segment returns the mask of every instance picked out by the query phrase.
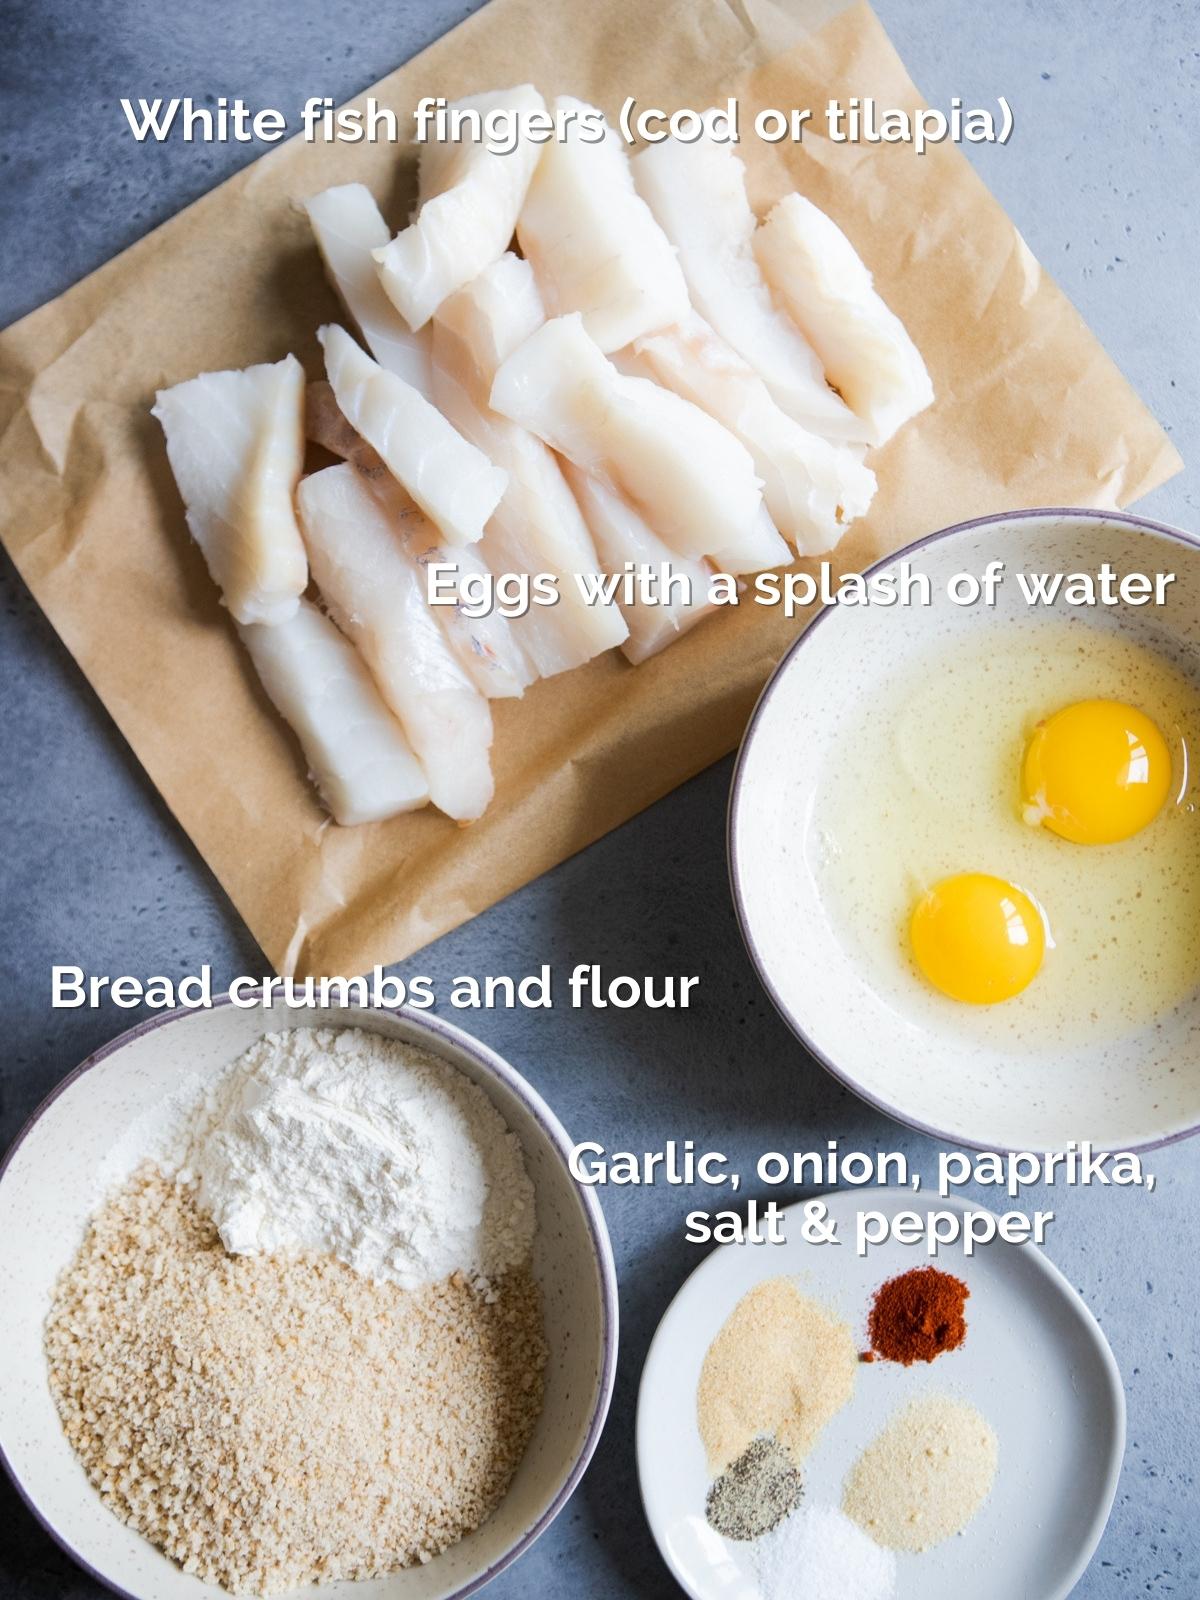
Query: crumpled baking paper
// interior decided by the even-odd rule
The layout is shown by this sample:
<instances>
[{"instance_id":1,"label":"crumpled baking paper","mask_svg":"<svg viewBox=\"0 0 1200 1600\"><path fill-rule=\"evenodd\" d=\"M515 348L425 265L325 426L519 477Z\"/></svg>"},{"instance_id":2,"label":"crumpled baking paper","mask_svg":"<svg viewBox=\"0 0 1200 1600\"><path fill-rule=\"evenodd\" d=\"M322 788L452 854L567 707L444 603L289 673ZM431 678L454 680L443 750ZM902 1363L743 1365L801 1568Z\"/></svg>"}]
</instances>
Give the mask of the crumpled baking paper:
<instances>
[{"instance_id":1,"label":"crumpled baking paper","mask_svg":"<svg viewBox=\"0 0 1200 1600\"><path fill-rule=\"evenodd\" d=\"M334 182L366 181L397 227L413 198L413 154L390 145L307 145L295 140L272 151L62 296L0 335L0 534L26 581L172 810L280 973L352 975L405 957L594 840L735 747L761 685L803 622L751 604L709 619L657 659L633 669L616 653L495 706L497 799L483 820L465 829L430 811L348 830L329 823L308 783L296 741L266 701L186 529L157 425L148 413L155 390L203 371L277 359L291 349L319 376L318 324L340 315L297 201ZM858 247L928 361L939 400L875 458L880 484L874 508L838 550L839 569L852 570L940 526L992 511L1047 504L1119 507L1156 486L1180 466L1174 449L956 148L836 145L810 131L801 146L768 146L746 132L758 107L821 107L830 96L872 95L883 105L916 108L922 101L871 10L805 0L495 1L370 91L407 121L422 94L455 95L532 79L547 93L570 92L615 112L627 94L666 108L740 97L752 198L759 209L795 186L834 216Z\"/></svg>"}]
</instances>

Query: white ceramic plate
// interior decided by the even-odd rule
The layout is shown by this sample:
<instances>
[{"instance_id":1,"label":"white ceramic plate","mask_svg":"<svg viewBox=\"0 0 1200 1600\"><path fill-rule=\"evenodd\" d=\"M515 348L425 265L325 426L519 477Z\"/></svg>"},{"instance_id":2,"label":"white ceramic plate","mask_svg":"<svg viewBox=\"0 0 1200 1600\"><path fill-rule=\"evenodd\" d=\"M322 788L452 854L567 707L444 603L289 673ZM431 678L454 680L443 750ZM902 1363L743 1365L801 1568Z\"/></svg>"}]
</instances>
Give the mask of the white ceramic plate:
<instances>
[{"instance_id":1,"label":"white ceramic plate","mask_svg":"<svg viewBox=\"0 0 1200 1600\"><path fill-rule=\"evenodd\" d=\"M980 1409L999 1437L999 1466L991 1496L963 1534L924 1554L897 1556L901 1600L1063 1600L1077 1582L1098 1543L1112 1505L1124 1447L1125 1411L1122 1385L1111 1350L1092 1314L1056 1268L1035 1247L992 1243L967 1260L958 1246L942 1250L938 1264L968 1282L968 1336L959 1350L909 1368L879 1361L860 1366L853 1398L825 1429L805 1468L807 1503L839 1503L843 1479L857 1457L897 1409L924 1394L941 1393L964 1399ZM689 1277L660 1322L645 1364L638 1401L637 1458L643 1500L654 1537L671 1572L693 1600L759 1600L748 1545L726 1540L709 1527L704 1514L708 1475L696 1419L696 1389L705 1352L736 1303L758 1281L779 1274L794 1274L799 1287L847 1320L866 1348L866 1319L875 1289L888 1278L928 1261L924 1251L888 1242L860 1259L851 1244L812 1246L801 1242L799 1206L787 1208L784 1245L718 1246ZM850 1237L860 1207L892 1213L924 1204L907 1190L872 1189L827 1194L830 1215ZM966 1209L954 1201L938 1201L937 1208Z\"/></svg>"},{"instance_id":2,"label":"white ceramic plate","mask_svg":"<svg viewBox=\"0 0 1200 1600\"><path fill-rule=\"evenodd\" d=\"M157 1103L185 1073L220 1069L264 1033L284 1027L354 1025L412 1042L442 1057L485 1089L523 1145L539 1212L533 1269L543 1289L549 1357L543 1414L507 1495L484 1526L432 1562L382 1579L307 1587L292 1593L321 1600L446 1600L473 1592L519 1555L554 1520L580 1479L602 1430L614 1380L617 1333L616 1285L609 1238L593 1191L576 1186L566 1167L570 1140L538 1094L502 1059L458 1029L427 1015L357 1009L268 1013L220 1007L156 1018L124 1035L81 1066L36 1113L0 1172L0 1305L4 1307L5 1373L0 1392L0 1456L35 1516L78 1562L128 1600L221 1600L226 1591L185 1574L106 1509L65 1439L49 1389L41 1334L55 1280L73 1256L97 1199L96 1176L103 1157L131 1122Z\"/></svg>"},{"instance_id":3,"label":"white ceramic plate","mask_svg":"<svg viewBox=\"0 0 1200 1600\"><path fill-rule=\"evenodd\" d=\"M1063 1038L1050 1054L1016 1053L940 1027L932 1017L901 1014L850 942L832 935L815 878L805 865L802 821L842 740L853 736L853 707L938 642L949 645L990 628L1003 648L1005 618L1029 616L1015 580L1001 585L997 608L952 605L943 597L947 578L958 571L981 572L992 558L1004 559L1010 571L1095 571L1106 561L1119 573L1170 570L1177 575L1165 606L1092 613L1087 625L1118 629L1196 669L1200 661L1200 545L1175 530L1114 512L1030 511L985 518L934 534L873 569L881 572L903 560L930 577L935 599L931 607L829 607L817 618L782 660L755 709L735 769L729 815L729 853L734 902L751 959L783 1018L818 1060L861 1097L898 1119L953 1143L988 1149L1048 1151L1085 1138L1108 1149L1145 1148L1200 1129L1200 992L1176 1014L1096 1047ZM1042 625L1079 613L1055 608Z\"/></svg>"}]
</instances>

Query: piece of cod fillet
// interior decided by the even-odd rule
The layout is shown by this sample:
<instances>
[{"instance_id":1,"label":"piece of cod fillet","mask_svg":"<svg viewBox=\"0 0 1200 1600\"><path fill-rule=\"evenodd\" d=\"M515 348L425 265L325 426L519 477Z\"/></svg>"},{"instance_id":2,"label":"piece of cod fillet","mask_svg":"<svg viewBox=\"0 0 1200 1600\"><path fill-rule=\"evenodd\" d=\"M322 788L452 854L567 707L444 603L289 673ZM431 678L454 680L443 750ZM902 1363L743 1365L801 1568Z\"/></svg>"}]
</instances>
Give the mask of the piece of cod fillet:
<instances>
[{"instance_id":1,"label":"piece of cod fillet","mask_svg":"<svg viewBox=\"0 0 1200 1600\"><path fill-rule=\"evenodd\" d=\"M874 288L872 275L838 225L804 197L795 192L778 201L754 235L754 251L767 282L819 356L830 381L867 426L871 445L884 445L902 425L930 405L935 395L924 361L900 319L888 308Z\"/></svg>"},{"instance_id":2,"label":"piece of cod fillet","mask_svg":"<svg viewBox=\"0 0 1200 1600\"><path fill-rule=\"evenodd\" d=\"M626 494L651 527L677 553L694 558L706 556L729 572L754 571L788 562L788 551L766 512L751 457L740 442L698 407L646 379L623 375L588 336L578 313L550 320L528 338L500 367L492 390L491 407L531 430L587 473L606 479Z\"/></svg>"},{"instance_id":3,"label":"piece of cod fillet","mask_svg":"<svg viewBox=\"0 0 1200 1600\"><path fill-rule=\"evenodd\" d=\"M622 575L630 566L660 575L666 567L686 584L686 599L674 585L666 588L667 599L644 600L639 596L617 600L630 631L621 651L635 665L655 655L717 608L707 599L711 569L705 561L682 557L658 538L626 498L610 485L567 462L565 473L593 536L605 572Z\"/></svg>"},{"instance_id":4,"label":"piece of cod fillet","mask_svg":"<svg viewBox=\"0 0 1200 1600\"><path fill-rule=\"evenodd\" d=\"M296 613L283 623L242 625L238 630L268 697L298 738L316 788L335 821L345 827L380 820L424 806L430 798L425 775L395 716L384 702L360 654L325 615L309 601L302 599Z\"/></svg>"},{"instance_id":5,"label":"piece of cod fillet","mask_svg":"<svg viewBox=\"0 0 1200 1600\"><path fill-rule=\"evenodd\" d=\"M281 622L294 615L308 580L308 569L293 500L303 463L305 374L299 362L291 354L279 362L204 374L157 393L153 413L164 430L169 461L185 507L187 524L234 619L241 624Z\"/></svg>"},{"instance_id":6,"label":"piece of cod fillet","mask_svg":"<svg viewBox=\"0 0 1200 1600\"><path fill-rule=\"evenodd\" d=\"M493 731L489 706L459 664L427 602L424 577L386 513L354 466L346 464L327 468L304 479L299 490L300 513L314 576L334 621L359 650L388 706L396 715L425 772L432 802L456 821L471 821L482 815L494 793L489 754Z\"/></svg>"},{"instance_id":7,"label":"piece of cod fillet","mask_svg":"<svg viewBox=\"0 0 1200 1600\"><path fill-rule=\"evenodd\" d=\"M425 398L431 400L430 352L428 335L412 332L384 292L372 252L389 242L389 230L370 191L360 183L327 188L304 203L329 279L376 361L416 389Z\"/></svg>"},{"instance_id":8,"label":"piece of cod fillet","mask_svg":"<svg viewBox=\"0 0 1200 1600\"><path fill-rule=\"evenodd\" d=\"M454 592L464 599L467 585L480 589L492 576L479 545L448 545L383 464L377 453L354 430L339 409L330 384L320 381L309 384L306 405L306 426L309 439L353 465L404 537L406 547L424 569L434 562L451 570ZM465 604L437 605L434 611L462 665L481 692L489 698L519 697L537 675L517 641L510 622L497 608L487 615L469 615Z\"/></svg>"},{"instance_id":9,"label":"piece of cod fillet","mask_svg":"<svg viewBox=\"0 0 1200 1600\"><path fill-rule=\"evenodd\" d=\"M375 449L387 467L451 544L475 543L506 487L506 475L457 432L446 418L411 385L381 367L338 325L325 325L317 333L325 352L326 371L340 410L361 437Z\"/></svg>"},{"instance_id":10,"label":"piece of cod fillet","mask_svg":"<svg viewBox=\"0 0 1200 1600\"><path fill-rule=\"evenodd\" d=\"M763 485L764 499L772 519L800 555L819 555L834 547L851 522L868 510L876 487L875 477L852 447L835 444L799 425L777 405L755 371L695 312L679 326L641 340L634 346L636 362L652 377L707 412L731 431L748 449Z\"/></svg>"},{"instance_id":11,"label":"piece of cod fillet","mask_svg":"<svg viewBox=\"0 0 1200 1600\"><path fill-rule=\"evenodd\" d=\"M640 152L632 162L636 185L676 249L695 310L757 371L778 405L793 419L812 431L843 442L865 443L868 430L828 386L819 359L796 326L774 303L754 255L752 240L757 223L746 195L743 164L732 148L707 136L687 145L671 137Z\"/></svg>"},{"instance_id":12,"label":"piece of cod fillet","mask_svg":"<svg viewBox=\"0 0 1200 1600\"><path fill-rule=\"evenodd\" d=\"M576 579L585 575L600 579L600 564L587 526L552 451L536 435L490 408L490 392L499 366L544 320L544 313L529 264L508 253L443 303L433 321L434 400L457 429L508 474L507 489L488 522L478 549L494 573L553 573L560 598L553 606L534 605L511 622L525 654L543 678L574 667L625 641L628 629L619 609L612 602L588 604Z\"/></svg>"},{"instance_id":13,"label":"piece of cod fillet","mask_svg":"<svg viewBox=\"0 0 1200 1600\"><path fill-rule=\"evenodd\" d=\"M578 120L567 126L564 138L548 143L532 180L516 226L521 250L533 267L549 316L581 313L587 331L605 353L613 352L640 336L680 320L688 308L687 288L671 245L636 190L623 142L606 122L601 143L585 141ZM554 101L556 116L568 111L600 117L596 109L565 95Z\"/></svg>"},{"instance_id":14,"label":"piece of cod fillet","mask_svg":"<svg viewBox=\"0 0 1200 1600\"><path fill-rule=\"evenodd\" d=\"M508 248L542 147L521 134L514 149L505 155L491 153L485 140L429 142L421 147L419 172L420 204L415 220L387 244L373 251L384 290L413 330L422 328L448 294L465 285ZM451 103L449 109L477 110L482 116L502 110L519 118L545 109L545 101L530 84L472 96Z\"/></svg>"}]
</instances>

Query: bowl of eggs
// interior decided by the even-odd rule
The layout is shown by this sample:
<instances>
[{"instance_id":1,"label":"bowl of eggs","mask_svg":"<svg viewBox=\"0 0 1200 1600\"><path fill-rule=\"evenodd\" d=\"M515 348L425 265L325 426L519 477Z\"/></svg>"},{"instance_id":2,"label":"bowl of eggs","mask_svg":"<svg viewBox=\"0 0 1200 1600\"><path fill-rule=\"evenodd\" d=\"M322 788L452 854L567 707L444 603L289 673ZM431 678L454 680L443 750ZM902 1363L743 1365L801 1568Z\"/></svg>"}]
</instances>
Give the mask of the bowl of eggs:
<instances>
[{"instance_id":1,"label":"bowl of eggs","mask_svg":"<svg viewBox=\"0 0 1200 1600\"><path fill-rule=\"evenodd\" d=\"M776 1007L811 1053L858 1095L900 1121L957 1144L990 1150L1051 1151L1085 1139L1107 1149L1142 1149L1200 1131L1200 545L1177 530L1116 512L1051 510L992 515L933 534L864 574L860 594L825 609L781 661L755 709L736 764L729 814L730 871L737 914L751 958Z\"/></svg>"}]
</instances>

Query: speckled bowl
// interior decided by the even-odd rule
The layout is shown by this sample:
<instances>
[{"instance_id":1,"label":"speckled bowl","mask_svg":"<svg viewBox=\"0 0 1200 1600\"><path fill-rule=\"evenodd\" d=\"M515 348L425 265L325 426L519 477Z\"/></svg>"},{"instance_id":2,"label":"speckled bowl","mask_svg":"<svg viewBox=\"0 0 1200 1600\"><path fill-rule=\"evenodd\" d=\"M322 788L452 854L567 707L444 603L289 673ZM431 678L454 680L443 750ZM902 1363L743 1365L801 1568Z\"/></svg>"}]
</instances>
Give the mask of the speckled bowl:
<instances>
[{"instance_id":1,"label":"speckled bowl","mask_svg":"<svg viewBox=\"0 0 1200 1600\"><path fill-rule=\"evenodd\" d=\"M539 1208L534 1270L544 1292L549 1358L544 1411L513 1483L498 1509L480 1529L428 1564L376 1580L321 1585L292 1592L319 1600L442 1600L471 1594L519 1556L561 1511L587 1466L604 1424L614 1379L617 1339L617 1296L611 1246L595 1194L572 1181L566 1164L571 1140L532 1087L497 1055L454 1026L426 1014L358 1009L268 1014L222 1004L209 1011L170 1013L134 1028L82 1064L35 1114L0 1168L0 1294L6 1333L5 1383L0 1388L0 1454L21 1495L52 1536L92 1575L129 1600L218 1600L226 1591L185 1574L109 1512L89 1483L61 1429L48 1385L41 1333L55 1281L72 1256L97 1200L97 1168L118 1136L189 1071L221 1068L264 1033L286 1026L355 1025L419 1045L448 1061L485 1090L523 1145Z\"/></svg>"},{"instance_id":2,"label":"speckled bowl","mask_svg":"<svg viewBox=\"0 0 1200 1600\"><path fill-rule=\"evenodd\" d=\"M1107 560L1119 572L1168 570L1177 575L1164 606L1088 613L1095 626L1121 628L1200 672L1200 544L1176 530L1135 517L1099 511L1021 511L967 522L917 542L873 570L906 561L933 581L933 607L829 607L803 633L769 680L752 717L736 764L729 811L729 858L735 905L749 953L774 1004L805 1046L837 1079L892 1117L955 1144L988 1149L1046 1151L1088 1138L1101 1147L1136 1150L1188 1136L1200 1129L1200 993L1169 1018L1098 1047L1081 1048L1065 1037L1051 1054L1006 1053L901 1013L878 988L851 943L833 935L802 851L803 819L839 743L854 736L852 706L938 639L951 644L986 626L1002 636L1005 617L1028 613L1011 573L1021 570L1094 572ZM993 557L1008 564L996 609L956 606L939 597L950 574L981 571ZM1056 607L1049 620L1075 613Z\"/></svg>"}]
</instances>

